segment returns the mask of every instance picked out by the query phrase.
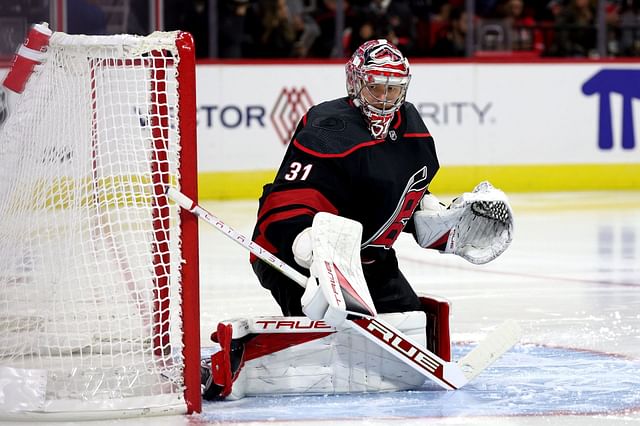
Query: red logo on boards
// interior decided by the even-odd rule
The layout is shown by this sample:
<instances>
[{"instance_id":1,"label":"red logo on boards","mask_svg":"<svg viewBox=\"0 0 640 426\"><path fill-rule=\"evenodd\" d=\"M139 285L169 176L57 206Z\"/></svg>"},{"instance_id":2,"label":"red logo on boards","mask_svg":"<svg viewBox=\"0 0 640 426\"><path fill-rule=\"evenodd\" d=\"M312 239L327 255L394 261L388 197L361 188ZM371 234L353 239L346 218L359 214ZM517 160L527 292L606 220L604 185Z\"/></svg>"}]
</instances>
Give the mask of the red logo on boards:
<instances>
[{"instance_id":1,"label":"red logo on boards","mask_svg":"<svg viewBox=\"0 0 640 426\"><path fill-rule=\"evenodd\" d=\"M277 99L271 112L270 118L279 138L283 144L287 144L299 121L307 111L313 104L312 100L304 87L300 88L288 88L284 87L281 91Z\"/></svg>"}]
</instances>

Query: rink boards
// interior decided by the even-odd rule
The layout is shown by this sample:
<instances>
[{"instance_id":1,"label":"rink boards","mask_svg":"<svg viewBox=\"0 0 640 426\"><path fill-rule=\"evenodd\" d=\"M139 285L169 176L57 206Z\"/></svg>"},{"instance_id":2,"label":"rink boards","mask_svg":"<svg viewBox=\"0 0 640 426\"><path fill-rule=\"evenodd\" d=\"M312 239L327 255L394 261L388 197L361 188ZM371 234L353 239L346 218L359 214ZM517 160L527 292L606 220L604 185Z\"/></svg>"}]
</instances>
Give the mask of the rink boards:
<instances>
[{"instance_id":1,"label":"rink boards","mask_svg":"<svg viewBox=\"0 0 640 426\"><path fill-rule=\"evenodd\" d=\"M512 62L492 63L412 61L412 78L407 100L415 105L434 138L442 168L431 188L437 192L458 192L471 189L479 180L488 179L506 191L542 191L640 188L640 63L619 61L569 61L518 63ZM197 68L198 160L200 197L217 199L254 198L260 194L262 185L272 179L298 121L312 105L345 95L343 61L318 62L242 62L201 62ZM0 96L0 111L8 102L10 111L16 96ZM7 71L0 68L0 77Z\"/></svg>"}]
</instances>

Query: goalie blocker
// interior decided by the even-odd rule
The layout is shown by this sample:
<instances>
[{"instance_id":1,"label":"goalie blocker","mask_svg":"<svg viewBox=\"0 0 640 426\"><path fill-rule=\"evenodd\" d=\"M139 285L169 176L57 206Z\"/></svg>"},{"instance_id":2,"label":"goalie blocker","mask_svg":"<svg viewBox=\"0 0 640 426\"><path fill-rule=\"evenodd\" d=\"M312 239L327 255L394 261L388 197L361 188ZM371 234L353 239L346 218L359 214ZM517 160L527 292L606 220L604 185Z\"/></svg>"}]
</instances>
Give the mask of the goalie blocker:
<instances>
[{"instance_id":1,"label":"goalie blocker","mask_svg":"<svg viewBox=\"0 0 640 426\"><path fill-rule=\"evenodd\" d=\"M228 399L238 399L245 396L283 394L324 394L362 392L380 392L417 389L424 383L425 378L414 370L346 325L331 327L324 322L303 317L259 317L248 319L237 319L221 322L210 338L220 345L220 350L204 361L201 370L204 398L209 400ZM381 314L380 317L445 360L451 361L451 348L449 326L450 305L447 301L431 296L422 296L423 311L387 314Z\"/></svg>"}]
</instances>

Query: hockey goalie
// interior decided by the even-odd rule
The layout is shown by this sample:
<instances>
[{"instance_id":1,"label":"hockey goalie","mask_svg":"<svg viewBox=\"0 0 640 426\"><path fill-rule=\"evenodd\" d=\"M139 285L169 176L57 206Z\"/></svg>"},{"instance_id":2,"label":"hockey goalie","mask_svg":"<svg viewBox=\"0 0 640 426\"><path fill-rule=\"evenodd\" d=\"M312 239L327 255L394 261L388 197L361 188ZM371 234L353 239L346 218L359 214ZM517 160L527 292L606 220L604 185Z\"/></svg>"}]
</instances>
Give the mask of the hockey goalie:
<instances>
[{"instance_id":1,"label":"hockey goalie","mask_svg":"<svg viewBox=\"0 0 640 426\"><path fill-rule=\"evenodd\" d=\"M203 394L206 399L240 398L246 395L371 392L417 389L426 379L404 362L350 328L350 319L377 316L445 361L451 360L448 301L434 297L418 296L400 270L393 246L401 232L410 232L421 247L461 257L477 265L496 259L509 246L513 235L513 215L505 194L484 181L446 207L427 189L439 167L433 138L415 107L405 99L411 76L408 61L397 48L384 39L364 42L346 64L347 96L313 106L301 120L294 133L274 182L264 187L253 237L255 242L309 278L304 288L252 254L251 264L262 286L270 291L282 310L283 317L240 318L221 322L211 337L221 348L202 365Z\"/></svg>"}]
</instances>

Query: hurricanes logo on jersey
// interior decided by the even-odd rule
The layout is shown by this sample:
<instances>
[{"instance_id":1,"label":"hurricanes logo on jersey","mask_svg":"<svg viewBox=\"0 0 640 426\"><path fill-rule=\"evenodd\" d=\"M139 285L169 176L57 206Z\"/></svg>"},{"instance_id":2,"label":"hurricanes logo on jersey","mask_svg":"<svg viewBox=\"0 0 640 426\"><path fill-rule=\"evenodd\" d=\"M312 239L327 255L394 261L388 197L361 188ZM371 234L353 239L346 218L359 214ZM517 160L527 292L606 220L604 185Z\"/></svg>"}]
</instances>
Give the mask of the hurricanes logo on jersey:
<instances>
[{"instance_id":1,"label":"hurricanes logo on jersey","mask_svg":"<svg viewBox=\"0 0 640 426\"><path fill-rule=\"evenodd\" d=\"M427 177L427 167L425 166L417 172L409 179L404 191L392 215L385 223L370 239L363 243L362 248L369 246L391 248L393 244L403 230L423 196L428 186Z\"/></svg>"}]
</instances>

